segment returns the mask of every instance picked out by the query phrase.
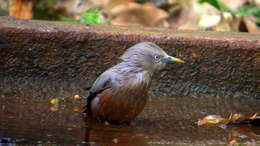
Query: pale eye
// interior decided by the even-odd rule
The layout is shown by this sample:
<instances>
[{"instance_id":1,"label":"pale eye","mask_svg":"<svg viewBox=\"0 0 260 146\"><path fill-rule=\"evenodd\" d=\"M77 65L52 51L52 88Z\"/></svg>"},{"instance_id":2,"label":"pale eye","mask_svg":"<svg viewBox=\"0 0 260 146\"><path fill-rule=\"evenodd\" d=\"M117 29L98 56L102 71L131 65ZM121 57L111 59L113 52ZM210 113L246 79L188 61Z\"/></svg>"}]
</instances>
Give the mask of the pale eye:
<instances>
[{"instance_id":1,"label":"pale eye","mask_svg":"<svg viewBox=\"0 0 260 146\"><path fill-rule=\"evenodd\" d=\"M160 56L159 55L155 55L154 58L156 60L160 60Z\"/></svg>"}]
</instances>

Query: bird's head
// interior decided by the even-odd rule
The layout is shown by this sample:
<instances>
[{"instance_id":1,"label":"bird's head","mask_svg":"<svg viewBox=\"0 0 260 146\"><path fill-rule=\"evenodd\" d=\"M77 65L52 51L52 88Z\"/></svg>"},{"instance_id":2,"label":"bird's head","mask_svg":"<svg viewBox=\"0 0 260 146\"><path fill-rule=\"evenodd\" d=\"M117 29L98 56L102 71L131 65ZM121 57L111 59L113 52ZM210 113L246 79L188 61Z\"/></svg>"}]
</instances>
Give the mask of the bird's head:
<instances>
[{"instance_id":1,"label":"bird's head","mask_svg":"<svg viewBox=\"0 0 260 146\"><path fill-rule=\"evenodd\" d=\"M170 56L161 48L155 44L150 42L142 42L133 46L126 50L126 51L120 58L125 62L127 62L132 63L141 67L145 70L152 71L152 72L163 69L166 65L167 63L174 62L184 63L184 61L180 59Z\"/></svg>"}]
</instances>

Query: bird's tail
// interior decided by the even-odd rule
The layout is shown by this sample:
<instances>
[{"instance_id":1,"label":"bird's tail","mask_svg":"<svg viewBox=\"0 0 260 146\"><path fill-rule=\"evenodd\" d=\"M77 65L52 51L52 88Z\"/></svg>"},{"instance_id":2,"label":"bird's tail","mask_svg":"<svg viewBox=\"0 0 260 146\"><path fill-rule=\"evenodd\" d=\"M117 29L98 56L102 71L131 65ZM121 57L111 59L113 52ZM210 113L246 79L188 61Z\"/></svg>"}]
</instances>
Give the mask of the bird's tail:
<instances>
[{"instance_id":1,"label":"bird's tail","mask_svg":"<svg viewBox=\"0 0 260 146\"><path fill-rule=\"evenodd\" d=\"M92 115L91 104L92 100L96 97L98 93L96 92L92 93L90 93L88 97L86 99L86 104L82 109L82 113L86 114L87 115Z\"/></svg>"}]
</instances>

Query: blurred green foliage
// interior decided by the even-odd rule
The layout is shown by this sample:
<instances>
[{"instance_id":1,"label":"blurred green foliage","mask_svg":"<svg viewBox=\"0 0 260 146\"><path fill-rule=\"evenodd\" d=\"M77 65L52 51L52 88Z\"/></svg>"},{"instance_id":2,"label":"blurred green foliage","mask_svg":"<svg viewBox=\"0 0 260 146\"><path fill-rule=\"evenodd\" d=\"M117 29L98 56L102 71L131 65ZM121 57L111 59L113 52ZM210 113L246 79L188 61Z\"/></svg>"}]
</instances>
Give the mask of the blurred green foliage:
<instances>
[{"instance_id":1,"label":"blurred green foliage","mask_svg":"<svg viewBox=\"0 0 260 146\"><path fill-rule=\"evenodd\" d=\"M90 9L86 11L81 15L80 22L84 23L97 24L101 24L101 21L99 13L99 9L97 8L94 8Z\"/></svg>"},{"instance_id":2,"label":"blurred green foliage","mask_svg":"<svg viewBox=\"0 0 260 146\"><path fill-rule=\"evenodd\" d=\"M234 144L234 146L244 146L242 144L237 142L237 143Z\"/></svg>"},{"instance_id":3,"label":"blurred green foliage","mask_svg":"<svg viewBox=\"0 0 260 146\"><path fill-rule=\"evenodd\" d=\"M207 3L219 10L221 11L233 13L233 11L226 5L221 1L219 0L199 0L200 3Z\"/></svg>"},{"instance_id":4,"label":"blurred green foliage","mask_svg":"<svg viewBox=\"0 0 260 146\"><path fill-rule=\"evenodd\" d=\"M237 13L237 15L244 17L245 16L249 16L253 15L260 16L260 6L245 5L239 9L236 13Z\"/></svg>"},{"instance_id":5,"label":"blurred green foliage","mask_svg":"<svg viewBox=\"0 0 260 146\"><path fill-rule=\"evenodd\" d=\"M8 1L2 0L0 0L0 16L3 16L8 15Z\"/></svg>"},{"instance_id":6,"label":"blurred green foliage","mask_svg":"<svg viewBox=\"0 0 260 146\"><path fill-rule=\"evenodd\" d=\"M256 22L259 26L260 22L260 6L250 5L246 5L242 6L239 10L233 10L231 9L225 4L220 0L199 0L200 3L207 3L219 10L221 11L228 12L232 14L237 15L241 17L250 16L255 16L256 18Z\"/></svg>"},{"instance_id":7,"label":"blurred green foliage","mask_svg":"<svg viewBox=\"0 0 260 146\"><path fill-rule=\"evenodd\" d=\"M137 3L141 3L142 4L149 1L150 0L136 0Z\"/></svg>"},{"instance_id":8,"label":"blurred green foliage","mask_svg":"<svg viewBox=\"0 0 260 146\"><path fill-rule=\"evenodd\" d=\"M101 21L99 13L100 13L98 8L94 8L90 9L86 11L81 15L80 20L81 23L98 24L101 24ZM61 16L60 15L59 20L67 22L73 22L78 21L73 18L65 16Z\"/></svg>"},{"instance_id":9,"label":"blurred green foliage","mask_svg":"<svg viewBox=\"0 0 260 146\"><path fill-rule=\"evenodd\" d=\"M249 16L255 16L256 18L256 22L259 26L260 24L260 6L249 5L245 5L243 6L237 11L236 12L237 15L242 17Z\"/></svg>"},{"instance_id":10,"label":"blurred green foliage","mask_svg":"<svg viewBox=\"0 0 260 146\"><path fill-rule=\"evenodd\" d=\"M60 15L59 20L67 22L75 22L76 20L70 17L62 16L61 17Z\"/></svg>"}]
</instances>

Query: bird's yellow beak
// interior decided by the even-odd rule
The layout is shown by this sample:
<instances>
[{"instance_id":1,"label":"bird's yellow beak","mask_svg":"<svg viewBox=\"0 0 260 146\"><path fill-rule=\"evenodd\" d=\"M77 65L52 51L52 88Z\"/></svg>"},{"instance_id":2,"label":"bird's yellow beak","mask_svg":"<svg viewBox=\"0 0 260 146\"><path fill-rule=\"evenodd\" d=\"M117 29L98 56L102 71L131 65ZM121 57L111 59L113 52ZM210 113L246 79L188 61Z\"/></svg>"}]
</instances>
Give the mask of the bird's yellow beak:
<instances>
[{"instance_id":1,"label":"bird's yellow beak","mask_svg":"<svg viewBox=\"0 0 260 146\"><path fill-rule=\"evenodd\" d=\"M172 62L184 63L186 62L178 58L170 56L167 57L170 59L171 63Z\"/></svg>"}]
</instances>

